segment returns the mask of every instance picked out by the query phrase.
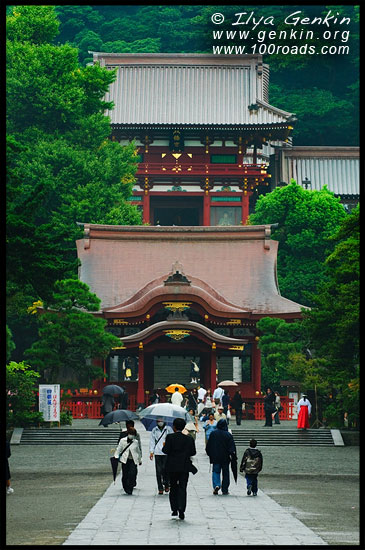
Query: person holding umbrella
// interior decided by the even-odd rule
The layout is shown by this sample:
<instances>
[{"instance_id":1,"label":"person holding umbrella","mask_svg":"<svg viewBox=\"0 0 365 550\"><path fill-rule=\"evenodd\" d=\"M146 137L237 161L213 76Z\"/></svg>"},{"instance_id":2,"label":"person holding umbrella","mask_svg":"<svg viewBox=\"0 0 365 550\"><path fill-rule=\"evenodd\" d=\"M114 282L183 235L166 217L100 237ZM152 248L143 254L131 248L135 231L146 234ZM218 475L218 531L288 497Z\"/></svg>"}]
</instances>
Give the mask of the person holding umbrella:
<instances>
[{"instance_id":1,"label":"person holding umbrella","mask_svg":"<svg viewBox=\"0 0 365 550\"><path fill-rule=\"evenodd\" d=\"M125 391L121 387L117 385L112 384L104 387L103 389L102 402L101 413L104 416L110 412L113 411L115 403L114 399L114 395L120 395Z\"/></svg>"},{"instance_id":2,"label":"person holding umbrella","mask_svg":"<svg viewBox=\"0 0 365 550\"><path fill-rule=\"evenodd\" d=\"M122 476L121 481L125 493L131 495L136 484L136 480L138 471L138 465L142 465L142 457L136 435L136 430L129 426L127 438L121 438L115 452L114 456L122 465Z\"/></svg>"},{"instance_id":3,"label":"person holding umbrella","mask_svg":"<svg viewBox=\"0 0 365 550\"><path fill-rule=\"evenodd\" d=\"M169 478L166 469L167 456L163 452L163 447L165 443L166 437L169 433L173 433L172 428L166 424L162 417L157 420L157 425L152 429L150 437L150 461L155 457L155 469L159 495L163 494L163 490L165 487L165 493L169 492Z\"/></svg>"},{"instance_id":4,"label":"person holding umbrella","mask_svg":"<svg viewBox=\"0 0 365 550\"><path fill-rule=\"evenodd\" d=\"M180 392L178 387L176 387L174 392L171 397L171 403L174 405L181 406L183 399L183 397L181 393Z\"/></svg>"}]
</instances>

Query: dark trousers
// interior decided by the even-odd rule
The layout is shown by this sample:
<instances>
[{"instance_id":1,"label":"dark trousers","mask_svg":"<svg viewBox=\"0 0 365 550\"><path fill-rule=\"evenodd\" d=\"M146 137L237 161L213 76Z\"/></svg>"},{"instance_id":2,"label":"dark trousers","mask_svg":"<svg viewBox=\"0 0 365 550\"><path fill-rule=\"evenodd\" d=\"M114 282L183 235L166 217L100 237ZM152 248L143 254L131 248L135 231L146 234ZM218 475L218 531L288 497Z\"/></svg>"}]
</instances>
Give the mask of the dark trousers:
<instances>
[{"instance_id":1,"label":"dark trousers","mask_svg":"<svg viewBox=\"0 0 365 550\"><path fill-rule=\"evenodd\" d=\"M242 409L238 408L235 411L236 419L236 423L237 425L241 425L242 415Z\"/></svg>"},{"instance_id":2,"label":"dark trousers","mask_svg":"<svg viewBox=\"0 0 365 550\"><path fill-rule=\"evenodd\" d=\"M169 485L169 476L167 472L166 471L166 467L167 455L154 455L155 460L156 480L157 478L158 489L159 491L163 490L164 487L168 487Z\"/></svg>"},{"instance_id":3,"label":"dark trousers","mask_svg":"<svg viewBox=\"0 0 365 550\"><path fill-rule=\"evenodd\" d=\"M169 497L171 510L174 512L177 511L185 512L186 507L187 493L187 485L189 476L189 472L169 472L170 484L170 490Z\"/></svg>"},{"instance_id":4,"label":"dark trousers","mask_svg":"<svg viewBox=\"0 0 365 550\"><path fill-rule=\"evenodd\" d=\"M270 411L266 410L265 411L265 426L272 426L272 413L270 409Z\"/></svg>"},{"instance_id":5,"label":"dark trousers","mask_svg":"<svg viewBox=\"0 0 365 550\"><path fill-rule=\"evenodd\" d=\"M126 493L131 494L136 483L137 473L137 466L133 459L127 459L127 463L122 463L122 484L123 488Z\"/></svg>"},{"instance_id":6,"label":"dark trousers","mask_svg":"<svg viewBox=\"0 0 365 550\"><path fill-rule=\"evenodd\" d=\"M253 493L257 493L258 489L258 474L246 474L245 476L247 484L247 489L250 485Z\"/></svg>"},{"instance_id":7,"label":"dark trousers","mask_svg":"<svg viewBox=\"0 0 365 550\"><path fill-rule=\"evenodd\" d=\"M279 413L279 411L277 411L274 417L274 424L280 424Z\"/></svg>"}]
</instances>

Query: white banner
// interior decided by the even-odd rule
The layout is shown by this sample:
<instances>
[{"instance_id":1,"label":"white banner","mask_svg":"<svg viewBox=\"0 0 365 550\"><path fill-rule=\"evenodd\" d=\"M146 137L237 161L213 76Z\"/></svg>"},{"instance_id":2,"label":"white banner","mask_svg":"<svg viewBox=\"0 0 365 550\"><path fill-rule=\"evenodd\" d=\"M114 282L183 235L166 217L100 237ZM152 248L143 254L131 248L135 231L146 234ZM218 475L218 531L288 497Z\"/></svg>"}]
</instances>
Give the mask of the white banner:
<instances>
[{"instance_id":1,"label":"white banner","mask_svg":"<svg viewBox=\"0 0 365 550\"><path fill-rule=\"evenodd\" d=\"M44 421L53 421L60 422L60 384L52 385L44 385L39 385L39 411L43 413L43 417Z\"/></svg>"}]
</instances>

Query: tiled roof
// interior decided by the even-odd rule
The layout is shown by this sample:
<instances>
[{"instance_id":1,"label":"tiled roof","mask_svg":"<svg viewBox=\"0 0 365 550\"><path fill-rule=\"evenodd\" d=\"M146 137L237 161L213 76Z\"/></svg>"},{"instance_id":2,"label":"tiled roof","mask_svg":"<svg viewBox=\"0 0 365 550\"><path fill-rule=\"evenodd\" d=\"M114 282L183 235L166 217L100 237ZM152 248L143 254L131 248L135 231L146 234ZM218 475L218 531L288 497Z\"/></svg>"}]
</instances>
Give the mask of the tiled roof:
<instances>
[{"instance_id":1,"label":"tiled roof","mask_svg":"<svg viewBox=\"0 0 365 550\"><path fill-rule=\"evenodd\" d=\"M278 242L270 239L270 226L190 227L120 226L109 226L85 224L85 238L77 241L78 256L81 261L79 276L102 301L101 308L109 308L125 303L151 282L170 273L173 264L179 261L187 278L195 278L206 283L218 293L221 298L252 315L275 314L299 314L302 306L280 295L276 278L276 263Z\"/></svg>"},{"instance_id":2,"label":"tiled roof","mask_svg":"<svg viewBox=\"0 0 365 550\"><path fill-rule=\"evenodd\" d=\"M115 103L115 109L106 112L113 124L131 125L135 124L178 125L262 125L286 123L291 114L268 104L268 67L262 63L262 57L258 55L236 56L220 56L205 54L113 54L93 52L94 62L99 61L101 65L112 68L117 68L117 78L104 98ZM252 104L258 104L258 111L247 109Z\"/></svg>"}]
</instances>

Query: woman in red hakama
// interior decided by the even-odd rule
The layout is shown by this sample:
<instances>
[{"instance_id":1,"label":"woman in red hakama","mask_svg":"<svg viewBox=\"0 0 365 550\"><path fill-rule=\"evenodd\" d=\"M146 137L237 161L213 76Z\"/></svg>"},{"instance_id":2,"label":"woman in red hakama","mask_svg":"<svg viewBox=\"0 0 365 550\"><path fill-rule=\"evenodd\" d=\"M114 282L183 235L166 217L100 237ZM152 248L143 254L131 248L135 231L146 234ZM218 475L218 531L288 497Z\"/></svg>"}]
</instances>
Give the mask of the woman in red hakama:
<instances>
[{"instance_id":1,"label":"woman in red hakama","mask_svg":"<svg viewBox=\"0 0 365 550\"><path fill-rule=\"evenodd\" d=\"M309 417L311 413L311 404L307 398L307 397L304 393L302 397L299 401L297 405L298 409L298 417L297 428L300 429L307 429L310 427L309 424Z\"/></svg>"}]
</instances>

